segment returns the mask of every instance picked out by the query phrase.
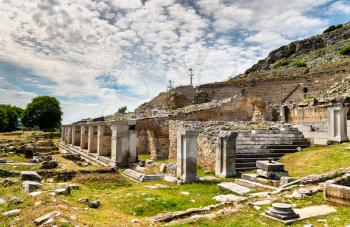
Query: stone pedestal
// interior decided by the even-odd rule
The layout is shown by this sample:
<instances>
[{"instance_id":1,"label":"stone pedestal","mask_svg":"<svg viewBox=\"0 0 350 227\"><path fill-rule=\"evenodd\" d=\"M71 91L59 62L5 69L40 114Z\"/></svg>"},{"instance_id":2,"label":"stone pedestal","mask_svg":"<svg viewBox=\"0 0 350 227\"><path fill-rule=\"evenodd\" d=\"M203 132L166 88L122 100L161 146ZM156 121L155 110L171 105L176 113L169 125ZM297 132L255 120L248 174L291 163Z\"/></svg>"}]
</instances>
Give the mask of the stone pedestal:
<instances>
[{"instance_id":1,"label":"stone pedestal","mask_svg":"<svg viewBox=\"0 0 350 227\"><path fill-rule=\"evenodd\" d=\"M343 107L339 106L337 107L328 107L327 111L328 113L328 127L327 138L329 142L341 142L348 141L349 139L347 135L347 113L349 108L347 107Z\"/></svg>"},{"instance_id":2,"label":"stone pedestal","mask_svg":"<svg viewBox=\"0 0 350 227\"><path fill-rule=\"evenodd\" d=\"M177 134L177 177L185 182L191 182L199 180L197 173L197 142L198 132L192 131L179 131Z\"/></svg>"},{"instance_id":3,"label":"stone pedestal","mask_svg":"<svg viewBox=\"0 0 350 227\"><path fill-rule=\"evenodd\" d=\"M89 127L88 134L88 152L91 153L96 153L97 151L97 137L95 133L95 127L90 125L91 126L87 126Z\"/></svg>"},{"instance_id":4,"label":"stone pedestal","mask_svg":"<svg viewBox=\"0 0 350 227\"><path fill-rule=\"evenodd\" d=\"M236 164L235 160L236 152L236 139L239 133L235 132L225 131L221 131L219 134L217 143L216 158L215 172L216 176L225 178L228 177L232 177L236 175L237 174L236 169Z\"/></svg>"},{"instance_id":5,"label":"stone pedestal","mask_svg":"<svg viewBox=\"0 0 350 227\"><path fill-rule=\"evenodd\" d=\"M288 174L284 169L284 165L281 163L273 161L257 161L256 163L257 169L258 167L257 172L256 171L258 177L263 177L268 179L277 180L281 179L281 177L289 176L288 175Z\"/></svg>"},{"instance_id":6,"label":"stone pedestal","mask_svg":"<svg viewBox=\"0 0 350 227\"><path fill-rule=\"evenodd\" d=\"M112 162L116 165L122 165L123 163L127 163L130 156L129 151L129 126L127 122L121 121L122 122L117 122L112 124L111 128L112 132L111 145L111 156Z\"/></svg>"},{"instance_id":7,"label":"stone pedestal","mask_svg":"<svg viewBox=\"0 0 350 227\"><path fill-rule=\"evenodd\" d=\"M266 215L282 220L288 220L295 219L299 217L299 215L295 213L292 207L293 206L289 204L279 203L274 203L271 208L267 211L265 213Z\"/></svg>"}]
</instances>

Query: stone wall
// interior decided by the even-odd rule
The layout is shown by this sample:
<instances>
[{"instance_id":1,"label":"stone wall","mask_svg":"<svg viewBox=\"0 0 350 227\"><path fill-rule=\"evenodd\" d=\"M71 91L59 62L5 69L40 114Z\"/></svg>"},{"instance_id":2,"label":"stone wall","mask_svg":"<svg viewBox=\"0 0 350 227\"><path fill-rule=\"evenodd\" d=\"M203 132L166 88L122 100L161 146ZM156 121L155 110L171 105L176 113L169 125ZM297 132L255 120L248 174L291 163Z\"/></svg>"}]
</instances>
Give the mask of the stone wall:
<instances>
[{"instance_id":1,"label":"stone wall","mask_svg":"<svg viewBox=\"0 0 350 227\"><path fill-rule=\"evenodd\" d=\"M139 153L150 153L152 159L163 159L168 158L169 144L169 134L168 117L156 117L154 118L149 118L139 119L136 124L137 135L138 137L138 142L137 149Z\"/></svg>"},{"instance_id":2,"label":"stone wall","mask_svg":"<svg viewBox=\"0 0 350 227\"><path fill-rule=\"evenodd\" d=\"M292 123L311 122L327 122L327 106L313 106L309 107L298 107L291 110L289 110L287 118L288 122Z\"/></svg>"}]
</instances>

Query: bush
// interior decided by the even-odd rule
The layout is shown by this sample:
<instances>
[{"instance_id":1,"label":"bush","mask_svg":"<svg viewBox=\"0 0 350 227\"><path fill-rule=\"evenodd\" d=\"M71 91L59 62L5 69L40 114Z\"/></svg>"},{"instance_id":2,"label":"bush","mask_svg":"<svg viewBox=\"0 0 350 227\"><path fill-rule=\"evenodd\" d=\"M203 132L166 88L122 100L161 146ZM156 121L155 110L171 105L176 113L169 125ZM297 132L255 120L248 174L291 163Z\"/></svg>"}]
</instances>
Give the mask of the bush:
<instances>
[{"instance_id":1,"label":"bush","mask_svg":"<svg viewBox=\"0 0 350 227\"><path fill-rule=\"evenodd\" d=\"M350 55L350 46L346 46L348 47L343 47L345 48L341 49L340 54L343 55Z\"/></svg>"},{"instance_id":2,"label":"bush","mask_svg":"<svg viewBox=\"0 0 350 227\"><path fill-rule=\"evenodd\" d=\"M298 62L295 62L291 65L294 67L298 68L303 67L307 67L307 64L305 62L301 61L296 61Z\"/></svg>"},{"instance_id":3,"label":"bush","mask_svg":"<svg viewBox=\"0 0 350 227\"><path fill-rule=\"evenodd\" d=\"M281 61L276 63L271 67L273 68L277 68L285 66L288 66L290 63L291 62L287 60L285 61Z\"/></svg>"},{"instance_id":4,"label":"bush","mask_svg":"<svg viewBox=\"0 0 350 227\"><path fill-rule=\"evenodd\" d=\"M7 132L16 130L19 126L19 120L23 112L24 111L20 108L15 106L5 105L0 105L0 132L9 131Z\"/></svg>"},{"instance_id":5,"label":"bush","mask_svg":"<svg viewBox=\"0 0 350 227\"><path fill-rule=\"evenodd\" d=\"M337 24L339 25L333 25L329 27L325 30L324 31L323 33L326 34L324 33L328 33L343 27L343 25L341 24Z\"/></svg>"},{"instance_id":6,"label":"bush","mask_svg":"<svg viewBox=\"0 0 350 227\"><path fill-rule=\"evenodd\" d=\"M36 127L36 126L43 130L47 131L51 131L60 128L61 124L62 113L60 103L56 98L48 96L40 96L33 99L27 106L23 114L22 119L24 126L32 128Z\"/></svg>"}]
</instances>

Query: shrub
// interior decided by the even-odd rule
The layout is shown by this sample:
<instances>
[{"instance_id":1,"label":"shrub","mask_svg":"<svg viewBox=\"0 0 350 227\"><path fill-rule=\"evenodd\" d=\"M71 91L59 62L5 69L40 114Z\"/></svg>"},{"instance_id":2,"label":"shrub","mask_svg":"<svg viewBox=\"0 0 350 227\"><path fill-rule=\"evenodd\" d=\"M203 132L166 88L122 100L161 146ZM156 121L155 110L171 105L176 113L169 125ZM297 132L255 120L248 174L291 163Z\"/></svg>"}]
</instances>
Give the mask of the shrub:
<instances>
[{"instance_id":1,"label":"shrub","mask_svg":"<svg viewBox=\"0 0 350 227\"><path fill-rule=\"evenodd\" d=\"M271 67L273 68L277 68L285 66L288 66L290 63L291 62L287 60L285 61L281 61L276 63Z\"/></svg>"},{"instance_id":2,"label":"shrub","mask_svg":"<svg viewBox=\"0 0 350 227\"><path fill-rule=\"evenodd\" d=\"M296 61L298 62L295 62L291 65L297 68L303 67L307 67L307 64L305 62L301 61Z\"/></svg>"},{"instance_id":3,"label":"shrub","mask_svg":"<svg viewBox=\"0 0 350 227\"><path fill-rule=\"evenodd\" d=\"M340 54L343 55L350 55L350 46L346 46L348 47L343 47L345 48L341 49Z\"/></svg>"},{"instance_id":4,"label":"shrub","mask_svg":"<svg viewBox=\"0 0 350 227\"><path fill-rule=\"evenodd\" d=\"M325 29L323 33L326 34L324 33L328 33L343 27L343 25L341 24L337 24L339 25L333 25L329 26L326 30Z\"/></svg>"},{"instance_id":5,"label":"shrub","mask_svg":"<svg viewBox=\"0 0 350 227\"><path fill-rule=\"evenodd\" d=\"M43 130L48 131L57 129L61 126L62 110L61 112L60 102L56 98L48 96L40 96L35 98L27 105L22 117L22 121L24 126L32 128L36 126Z\"/></svg>"}]
</instances>

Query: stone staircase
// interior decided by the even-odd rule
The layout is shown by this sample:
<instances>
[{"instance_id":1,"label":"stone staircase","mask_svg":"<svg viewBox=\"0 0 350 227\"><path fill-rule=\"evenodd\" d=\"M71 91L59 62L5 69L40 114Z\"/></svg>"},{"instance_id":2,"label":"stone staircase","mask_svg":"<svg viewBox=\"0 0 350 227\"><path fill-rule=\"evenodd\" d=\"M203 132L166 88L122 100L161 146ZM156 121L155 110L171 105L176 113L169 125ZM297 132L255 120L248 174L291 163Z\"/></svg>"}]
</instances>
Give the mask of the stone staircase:
<instances>
[{"instance_id":1,"label":"stone staircase","mask_svg":"<svg viewBox=\"0 0 350 227\"><path fill-rule=\"evenodd\" d=\"M237 139L236 148L236 165L237 171L241 172L242 171L256 169L256 161L259 160L269 160L267 159L277 160L284 155L289 153L293 153L299 150L310 146L310 142L304 138L303 134L295 128L286 128L288 129L276 130L266 130L262 129L254 130L250 132L246 132L240 133Z\"/></svg>"}]
</instances>

